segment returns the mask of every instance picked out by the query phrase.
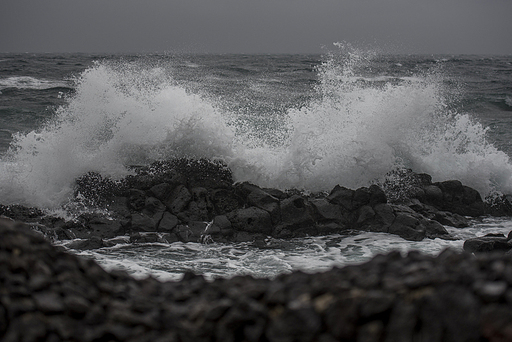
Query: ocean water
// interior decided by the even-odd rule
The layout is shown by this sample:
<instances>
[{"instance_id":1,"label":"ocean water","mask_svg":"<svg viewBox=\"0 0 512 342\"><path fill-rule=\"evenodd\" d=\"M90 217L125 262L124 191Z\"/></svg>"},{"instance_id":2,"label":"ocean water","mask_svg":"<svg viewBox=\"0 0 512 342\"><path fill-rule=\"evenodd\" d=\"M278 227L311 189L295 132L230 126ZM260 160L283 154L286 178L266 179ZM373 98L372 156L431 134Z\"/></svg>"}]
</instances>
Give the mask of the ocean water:
<instances>
[{"instance_id":1,"label":"ocean water","mask_svg":"<svg viewBox=\"0 0 512 342\"><path fill-rule=\"evenodd\" d=\"M337 44L323 55L174 55L0 54L0 203L35 206L54 214L72 217L80 207L72 196L74 179L91 170L115 178L127 176L131 166L143 165L159 159L182 157L220 159L229 165L237 181L249 181L262 186L284 189L297 188L307 192L329 191L337 184L352 188L364 186L383 178L387 172L403 166L432 175L434 181L457 179L477 189L484 197L499 193L512 193L512 56L487 56L385 55ZM453 241L435 240L409 242L388 234L364 233L286 241L269 240L267 249L247 244L172 244L131 245L121 241L114 247L78 253L96 259L106 268L122 268L138 276L152 274L162 279L177 279L187 269L211 278L247 274L270 277L297 269L313 272L339 265L364 261L376 254L395 249L406 251L415 249L434 254L447 247L461 249L463 241L469 237L512 230L512 220L488 218L474 221L469 229L449 229L457 239Z\"/></svg>"}]
</instances>

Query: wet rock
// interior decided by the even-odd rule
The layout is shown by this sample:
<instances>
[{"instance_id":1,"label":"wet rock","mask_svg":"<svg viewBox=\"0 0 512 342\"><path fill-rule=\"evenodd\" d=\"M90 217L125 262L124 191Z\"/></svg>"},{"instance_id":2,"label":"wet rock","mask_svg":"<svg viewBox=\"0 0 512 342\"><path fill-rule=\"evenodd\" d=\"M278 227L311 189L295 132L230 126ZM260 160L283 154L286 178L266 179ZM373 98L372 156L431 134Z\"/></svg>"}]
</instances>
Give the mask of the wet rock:
<instances>
[{"instance_id":1,"label":"wet rock","mask_svg":"<svg viewBox=\"0 0 512 342\"><path fill-rule=\"evenodd\" d=\"M437 211L432 218L432 219L444 225L446 225L458 228L464 228L469 226L469 221L464 217L460 215L442 211Z\"/></svg>"},{"instance_id":2,"label":"wet rock","mask_svg":"<svg viewBox=\"0 0 512 342\"><path fill-rule=\"evenodd\" d=\"M512 195L508 194L504 195L493 197L486 198L485 207L485 213L494 216L512 216Z\"/></svg>"},{"instance_id":3,"label":"wet rock","mask_svg":"<svg viewBox=\"0 0 512 342\"><path fill-rule=\"evenodd\" d=\"M469 187L462 185L461 181L453 180L433 184L442 190L443 198L441 202L435 201L431 201L431 204L440 209L452 212L464 216L472 216L474 217L483 215L485 212L485 206L479 193L475 190Z\"/></svg>"},{"instance_id":4,"label":"wet rock","mask_svg":"<svg viewBox=\"0 0 512 342\"><path fill-rule=\"evenodd\" d=\"M165 206L166 205L170 212L176 215L183 211L188 205L192 199L192 196L188 189L183 185L178 185L173 191L170 197L164 201Z\"/></svg>"},{"instance_id":5,"label":"wet rock","mask_svg":"<svg viewBox=\"0 0 512 342\"><path fill-rule=\"evenodd\" d=\"M85 221L84 225L90 229L90 233L95 236L105 239L113 238L120 235L123 235L125 230L120 221L116 220L112 220L98 215L94 215L90 214L92 215L82 216Z\"/></svg>"},{"instance_id":6,"label":"wet rock","mask_svg":"<svg viewBox=\"0 0 512 342\"><path fill-rule=\"evenodd\" d=\"M410 213L403 211L396 212L396 217L393 223L389 228L388 232L394 234L398 235L403 238L407 240L415 241L419 241L423 240L426 236L426 228L418 217L412 213Z\"/></svg>"},{"instance_id":7,"label":"wet rock","mask_svg":"<svg viewBox=\"0 0 512 342\"><path fill-rule=\"evenodd\" d=\"M130 189L128 193L128 206L131 210L140 211L144 208L145 205L146 195L145 191L138 189Z\"/></svg>"},{"instance_id":8,"label":"wet rock","mask_svg":"<svg viewBox=\"0 0 512 342\"><path fill-rule=\"evenodd\" d=\"M234 230L237 231L243 231L251 233L259 233L269 235L272 233L272 224L270 214L266 211L262 209L254 207L248 207L250 208L236 210L229 213L226 216L231 223Z\"/></svg>"},{"instance_id":9,"label":"wet rock","mask_svg":"<svg viewBox=\"0 0 512 342\"><path fill-rule=\"evenodd\" d=\"M281 201L280 208L281 206L281 224L275 230L287 230L293 232L299 229L304 228L309 228L314 226L315 222L311 214L311 210L308 202L302 197L298 195L293 195L291 197Z\"/></svg>"},{"instance_id":10,"label":"wet rock","mask_svg":"<svg viewBox=\"0 0 512 342\"><path fill-rule=\"evenodd\" d=\"M358 211L358 215L356 223L356 227L362 230L376 232L388 232L390 227L395 220L395 214L393 209L390 205L383 203L379 203L372 208L371 206L367 205L361 207Z\"/></svg>"},{"instance_id":11,"label":"wet rock","mask_svg":"<svg viewBox=\"0 0 512 342\"><path fill-rule=\"evenodd\" d=\"M353 210L352 201L355 191L341 186L337 185L326 198L330 203L336 204L341 206L345 210L349 212Z\"/></svg>"},{"instance_id":12,"label":"wet rock","mask_svg":"<svg viewBox=\"0 0 512 342\"><path fill-rule=\"evenodd\" d=\"M163 202L167 200L172 194L172 192L177 185L180 185L178 184L174 184L172 185L168 183L161 183L151 187L149 192L155 197L161 201Z\"/></svg>"},{"instance_id":13,"label":"wet rock","mask_svg":"<svg viewBox=\"0 0 512 342\"><path fill-rule=\"evenodd\" d=\"M227 217L227 216L223 215L219 215L214 217L211 228L209 229L209 233L213 235L218 234L220 234L224 236L229 236L233 234L233 229L231 223Z\"/></svg>"},{"instance_id":14,"label":"wet rock","mask_svg":"<svg viewBox=\"0 0 512 342\"><path fill-rule=\"evenodd\" d=\"M425 194L425 199L427 203L431 203L435 205L436 203L442 205L440 204L444 202L443 192L438 186L434 185L431 185L427 186L423 189Z\"/></svg>"},{"instance_id":15,"label":"wet rock","mask_svg":"<svg viewBox=\"0 0 512 342\"><path fill-rule=\"evenodd\" d=\"M151 217L142 213L136 213L132 214L130 224L130 231L138 231L153 232L157 231L159 223L163 216L164 212L160 212Z\"/></svg>"},{"instance_id":16,"label":"wet rock","mask_svg":"<svg viewBox=\"0 0 512 342\"><path fill-rule=\"evenodd\" d=\"M223 215L243 207L243 201L233 190L223 189L217 189L213 191L211 196L211 200L214 206L216 214Z\"/></svg>"},{"instance_id":17,"label":"wet rock","mask_svg":"<svg viewBox=\"0 0 512 342\"><path fill-rule=\"evenodd\" d=\"M178 218L174 215L168 212L164 212L161 219L158 224L158 231L163 232L169 233L173 231L173 230L179 223L179 222Z\"/></svg>"},{"instance_id":18,"label":"wet rock","mask_svg":"<svg viewBox=\"0 0 512 342\"><path fill-rule=\"evenodd\" d=\"M386 204L387 202L387 197L384 191L378 186L374 184L369 187L370 197L370 201L369 205L374 206L378 204Z\"/></svg>"},{"instance_id":19,"label":"wet rock","mask_svg":"<svg viewBox=\"0 0 512 342\"><path fill-rule=\"evenodd\" d=\"M455 238L449 234L445 227L443 225L436 221L430 220L426 220L422 222L426 228L426 237L432 239L439 238L447 240L455 240Z\"/></svg>"},{"instance_id":20,"label":"wet rock","mask_svg":"<svg viewBox=\"0 0 512 342\"><path fill-rule=\"evenodd\" d=\"M270 214L273 224L277 224L281 221L280 204L279 199L271 195L259 188L255 187L247 196L247 201L249 205L262 209L266 211Z\"/></svg>"},{"instance_id":21,"label":"wet rock","mask_svg":"<svg viewBox=\"0 0 512 342\"><path fill-rule=\"evenodd\" d=\"M149 243L164 242L164 240L159 234L155 233L143 233L135 232L137 233L132 233L130 236L130 242L133 243Z\"/></svg>"},{"instance_id":22,"label":"wet rock","mask_svg":"<svg viewBox=\"0 0 512 342\"><path fill-rule=\"evenodd\" d=\"M148 216L154 216L163 212L166 210L166 207L161 201L154 197L146 197L144 205L144 209L141 211Z\"/></svg>"},{"instance_id":23,"label":"wet rock","mask_svg":"<svg viewBox=\"0 0 512 342\"><path fill-rule=\"evenodd\" d=\"M463 247L465 251L472 253L495 252L506 252L512 249L512 243L510 243L504 235L500 234L487 234L486 236L469 239L465 241Z\"/></svg>"},{"instance_id":24,"label":"wet rock","mask_svg":"<svg viewBox=\"0 0 512 342\"><path fill-rule=\"evenodd\" d=\"M309 201L309 202L314 210L314 215L315 221L321 223L325 223L332 222L341 223L345 221L340 207L341 206L330 203L327 199L323 198L313 199Z\"/></svg>"},{"instance_id":25,"label":"wet rock","mask_svg":"<svg viewBox=\"0 0 512 342\"><path fill-rule=\"evenodd\" d=\"M101 237L94 236L89 239L78 241L73 242L67 245L68 248L78 250L86 250L97 249L105 247L109 247L113 246L113 244L105 241L100 238Z\"/></svg>"},{"instance_id":26,"label":"wet rock","mask_svg":"<svg viewBox=\"0 0 512 342\"><path fill-rule=\"evenodd\" d=\"M174 230L173 232L181 242L198 242L198 236L194 235L194 233L188 226L184 225L178 225Z\"/></svg>"}]
</instances>

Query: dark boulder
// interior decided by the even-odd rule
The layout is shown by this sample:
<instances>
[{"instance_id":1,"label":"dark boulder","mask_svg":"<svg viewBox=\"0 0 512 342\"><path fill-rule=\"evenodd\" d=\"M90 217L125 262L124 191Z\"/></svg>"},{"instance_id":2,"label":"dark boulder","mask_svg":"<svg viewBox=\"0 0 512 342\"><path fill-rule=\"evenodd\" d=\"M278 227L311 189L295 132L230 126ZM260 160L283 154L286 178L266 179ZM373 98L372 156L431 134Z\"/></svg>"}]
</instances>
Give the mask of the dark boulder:
<instances>
[{"instance_id":1,"label":"dark boulder","mask_svg":"<svg viewBox=\"0 0 512 342\"><path fill-rule=\"evenodd\" d=\"M450 211L450 212L465 216L472 216L474 217L483 215L485 212L485 208L484 203L479 193L475 189L462 185L461 181L453 180L437 183L433 183L443 192L443 197L442 201L430 201L431 204L442 210Z\"/></svg>"},{"instance_id":2,"label":"dark boulder","mask_svg":"<svg viewBox=\"0 0 512 342\"><path fill-rule=\"evenodd\" d=\"M256 207L248 207L250 208L236 210L229 213L226 216L231 223L234 230L237 231L242 231L250 233L258 233L262 234L271 235L272 231L272 223L270 215L267 211Z\"/></svg>"},{"instance_id":3,"label":"dark boulder","mask_svg":"<svg viewBox=\"0 0 512 342\"><path fill-rule=\"evenodd\" d=\"M509 195L498 195L494 197L490 197L486 198L485 206L485 210L486 214L493 216L512 216L512 195L508 194Z\"/></svg>"},{"instance_id":4,"label":"dark boulder","mask_svg":"<svg viewBox=\"0 0 512 342\"><path fill-rule=\"evenodd\" d=\"M242 199L231 189L216 189L212 191L211 198L215 211L219 215L223 215L243 207L244 203Z\"/></svg>"},{"instance_id":5,"label":"dark boulder","mask_svg":"<svg viewBox=\"0 0 512 342\"><path fill-rule=\"evenodd\" d=\"M83 224L91 235L99 237L103 239L107 239L116 237L125 233L125 228L120 221L107 218L102 215L90 214L85 214L80 216L80 220L84 223Z\"/></svg>"},{"instance_id":6,"label":"dark boulder","mask_svg":"<svg viewBox=\"0 0 512 342\"><path fill-rule=\"evenodd\" d=\"M352 204L352 200L354 196L355 191L338 185L335 186L335 187L326 198L329 202L335 204L339 205L346 211L351 212L353 209Z\"/></svg>"},{"instance_id":7,"label":"dark boulder","mask_svg":"<svg viewBox=\"0 0 512 342\"><path fill-rule=\"evenodd\" d=\"M250 206L254 206L269 212L273 224L278 224L281 220L280 203L279 199L273 196L258 187L254 187L247 196L247 201Z\"/></svg>"},{"instance_id":8,"label":"dark boulder","mask_svg":"<svg viewBox=\"0 0 512 342\"><path fill-rule=\"evenodd\" d=\"M465 241L463 246L464 250L471 253L494 252L506 252L512 249L512 240L510 240L502 234L487 234L486 236L469 239Z\"/></svg>"},{"instance_id":9,"label":"dark boulder","mask_svg":"<svg viewBox=\"0 0 512 342\"><path fill-rule=\"evenodd\" d=\"M277 236L282 237L286 237L291 233L293 237L297 233L301 234L303 233L315 235L315 221L311 213L313 210L308 201L303 197L298 195L294 195L280 202L281 214L281 224L276 227Z\"/></svg>"},{"instance_id":10,"label":"dark boulder","mask_svg":"<svg viewBox=\"0 0 512 342\"><path fill-rule=\"evenodd\" d=\"M65 247L76 250L86 250L97 249L105 247L110 247L114 245L114 244L107 242L96 236L94 236L89 239L88 239L77 241L72 242Z\"/></svg>"},{"instance_id":11,"label":"dark boulder","mask_svg":"<svg viewBox=\"0 0 512 342\"><path fill-rule=\"evenodd\" d=\"M322 198L318 198L312 199L309 202L314 210L314 216L315 220L319 223L327 223L331 222L340 223L346 222L343 216L342 211L340 206L332 203L327 200L328 199Z\"/></svg>"},{"instance_id":12,"label":"dark boulder","mask_svg":"<svg viewBox=\"0 0 512 342\"><path fill-rule=\"evenodd\" d=\"M160 232L164 232L168 233L172 232L175 227L179 224L179 222L178 218L174 215L168 212L164 212L161 219L158 224L158 231Z\"/></svg>"}]
</instances>

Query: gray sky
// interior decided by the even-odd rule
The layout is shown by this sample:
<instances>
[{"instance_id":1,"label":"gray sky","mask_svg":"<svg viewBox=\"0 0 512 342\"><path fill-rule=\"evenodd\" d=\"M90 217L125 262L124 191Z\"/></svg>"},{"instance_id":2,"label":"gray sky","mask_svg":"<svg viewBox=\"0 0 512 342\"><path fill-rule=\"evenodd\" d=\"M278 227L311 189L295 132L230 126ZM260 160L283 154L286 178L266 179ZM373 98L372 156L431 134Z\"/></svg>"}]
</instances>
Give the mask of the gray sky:
<instances>
[{"instance_id":1,"label":"gray sky","mask_svg":"<svg viewBox=\"0 0 512 342\"><path fill-rule=\"evenodd\" d=\"M374 46L393 53L512 54L512 0L0 0L0 52L177 52L266 53L309 53L322 52L321 46L332 46L333 42L343 41Z\"/></svg>"}]
</instances>

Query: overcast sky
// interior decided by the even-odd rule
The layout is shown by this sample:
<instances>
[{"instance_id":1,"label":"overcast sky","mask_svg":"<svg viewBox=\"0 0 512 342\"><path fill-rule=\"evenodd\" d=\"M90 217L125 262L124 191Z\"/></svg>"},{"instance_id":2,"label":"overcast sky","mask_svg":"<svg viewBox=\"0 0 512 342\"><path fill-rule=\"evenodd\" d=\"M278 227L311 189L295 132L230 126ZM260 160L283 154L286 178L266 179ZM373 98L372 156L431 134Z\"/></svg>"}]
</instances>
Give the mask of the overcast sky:
<instances>
[{"instance_id":1,"label":"overcast sky","mask_svg":"<svg viewBox=\"0 0 512 342\"><path fill-rule=\"evenodd\" d=\"M512 54L512 0L0 0L0 52L202 52L227 53L322 53L322 46L332 46L333 42L341 41L378 47L392 53L505 54Z\"/></svg>"}]
</instances>

